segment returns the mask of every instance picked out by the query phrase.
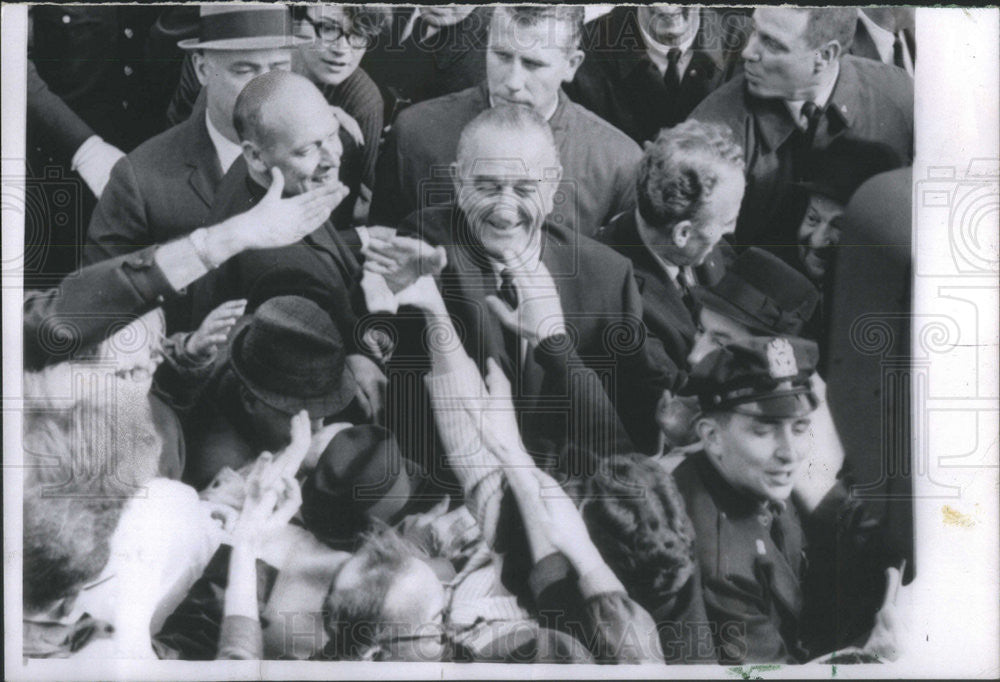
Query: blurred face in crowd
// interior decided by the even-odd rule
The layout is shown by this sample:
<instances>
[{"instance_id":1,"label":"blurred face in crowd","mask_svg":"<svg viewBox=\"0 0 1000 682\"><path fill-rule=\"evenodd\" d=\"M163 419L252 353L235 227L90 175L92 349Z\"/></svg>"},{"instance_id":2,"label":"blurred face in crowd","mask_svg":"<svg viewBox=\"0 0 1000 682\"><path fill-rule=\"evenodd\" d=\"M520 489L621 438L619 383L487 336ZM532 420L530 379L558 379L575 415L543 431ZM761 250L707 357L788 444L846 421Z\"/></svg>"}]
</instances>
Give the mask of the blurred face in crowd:
<instances>
[{"instance_id":1,"label":"blurred face in crowd","mask_svg":"<svg viewBox=\"0 0 1000 682\"><path fill-rule=\"evenodd\" d=\"M818 49L809 45L806 36L808 12L795 9L775 7L760 7L753 13L754 29L742 54L747 87L751 94L764 98L780 98L790 100L806 99L809 93L817 84L821 70L818 64Z\"/></svg>"},{"instance_id":2,"label":"blurred face in crowd","mask_svg":"<svg viewBox=\"0 0 1000 682\"><path fill-rule=\"evenodd\" d=\"M313 38L313 42L298 47L297 54L303 68L298 70L315 82L322 84L338 85L348 78L358 67L369 45L367 36L356 31L343 7L334 5L315 5L304 10L307 19L296 23L296 35Z\"/></svg>"},{"instance_id":3,"label":"blurred face in crowd","mask_svg":"<svg viewBox=\"0 0 1000 682\"><path fill-rule=\"evenodd\" d=\"M423 6L420 8L421 16L430 24L441 27L457 24L466 18L475 8L475 6L469 5L454 5L452 6Z\"/></svg>"},{"instance_id":4,"label":"blurred face in crowd","mask_svg":"<svg viewBox=\"0 0 1000 682\"><path fill-rule=\"evenodd\" d=\"M316 87L302 78L283 92L280 99L266 104L262 110L260 131L242 144L250 169L259 175L267 175L273 166L282 171L285 182L284 193L290 196L298 195L319 186L338 181L340 163L343 150L339 135L339 124L325 99Z\"/></svg>"},{"instance_id":5,"label":"blurred face in crowd","mask_svg":"<svg viewBox=\"0 0 1000 682\"><path fill-rule=\"evenodd\" d=\"M745 181L742 171L735 167L720 165L716 184L704 201L694 220L684 220L672 227L672 231L661 247L656 249L666 259L678 266L697 266L703 263L708 255L725 235L734 233L745 188Z\"/></svg>"},{"instance_id":6,"label":"blurred face in crowd","mask_svg":"<svg viewBox=\"0 0 1000 682\"><path fill-rule=\"evenodd\" d=\"M196 73L201 84L205 87L207 108L213 125L229 139L237 143L238 137L232 123L235 101L245 85L256 76L274 70L290 71L292 64L290 50L284 49L268 50L205 50L194 54L193 58Z\"/></svg>"},{"instance_id":7,"label":"blurred face in crowd","mask_svg":"<svg viewBox=\"0 0 1000 682\"><path fill-rule=\"evenodd\" d=\"M477 132L465 158L460 158L454 168L459 207L484 248L494 256L501 257L505 253L530 254L537 245L542 223L553 207L553 196L562 171L550 142L538 132L515 135L510 132L487 126Z\"/></svg>"},{"instance_id":8,"label":"blurred face in crowd","mask_svg":"<svg viewBox=\"0 0 1000 682\"><path fill-rule=\"evenodd\" d=\"M697 30L699 8L686 5L643 5L638 8L637 14L640 25L656 42L666 45L675 45L682 42Z\"/></svg>"},{"instance_id":9,"label":"blurred face in crowd","mask_svg":"<svg viewBox=\"0 0 1000 682\"><path fill-rule=\"evenodd\" d=\"M703 417L698 424L698 430L707 453L723 478L733 486L762 500L781 501L787 500L792 491L796 474L801 464L811 451L810 420L808 416L793 418L769 418L752 416L736 412L729 412L722 415Z\"/></svg>"},{"instance_id":10,"label":"blurred face in crowd","mask_svg":"<svg viewBox=\"0 0 1000 682\"><path fill-rule=\"evenodd\" d=\"M120 397L127 400L146 396L151 389L155 372L163 358L163 341L165 328L164 317L161 309L155 309L138 318L116 332L102 343L97 354L102 363L111 363L115 378L114 386Z\"/></svg>"},{"instance_id":11,"label":"blurred face in crowd","mask_svg":"<svg viewBox=\"0 0 1000 682\"><path fill-rule=\"evenodd\" d=\"M444 626L445 593L440 579L428 563L414 556L408 559L401 569L393 573L381 606L382 622L390 626L388 630L390 641L383 643L385 660L428 661L441 661L447 650L440 636ZM361 550L346 563L336 576L333 586L334 591L356 590L364 587L366 564Z\"/></svg>"},{"instance_id":12,"label":"blurred face in crowd","mask_svg":"<svg viewBox=\"0 0 1000 682\"><path fill-rule=\"evenodd\" d=\"M844 213L844 206L833 199L819 194L811 194L806 212L798 230L798 256L808 276L814 280L821 280L825 276L833 249L840 241L841 232L835 225L835 221Z\"/></svg>"},{"instance_id":13,"label":"blurred face in crowd","mask_svg":"<svg viewBox=\"0 0 1000 682\"><path fill-rule=\"evenodd\" d=\"M489 34L489 46L487 54L487 76L489 91L493 104L513 104L532 108L544 117L550 116L557 105L561 83L571 81L583 58L583 52L572 43L572 29L566 22L551 20L532 26L518 24L511 14L498 7L494 12Z\"/></svg>"},{"instance_id":14,"label":"blurred face in crowd","mask_svg":"<svg viewBox=\"0 0 1000 682\"><path fill-rule=\"evenodd\" d=\"M734 343L745 343L755 336L747 327L727 316L717 312L707 307L702 307L699 314L699 327L692 350L687 358L688 364L692 367L713 351Z\"/></svg>"}]
</instances>

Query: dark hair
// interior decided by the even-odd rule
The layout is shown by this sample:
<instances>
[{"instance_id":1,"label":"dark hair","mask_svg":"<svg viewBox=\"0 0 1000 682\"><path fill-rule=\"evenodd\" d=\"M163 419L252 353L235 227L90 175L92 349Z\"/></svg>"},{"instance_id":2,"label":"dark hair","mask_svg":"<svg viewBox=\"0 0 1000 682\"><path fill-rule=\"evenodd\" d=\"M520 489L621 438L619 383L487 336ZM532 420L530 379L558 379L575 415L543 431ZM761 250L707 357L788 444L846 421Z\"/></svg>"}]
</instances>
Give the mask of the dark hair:
<instances>
[{"instance_id":1,"label":"dark hair","mask_svg":"<svg viewBox=\"0 0 1000 682\"><path fill-rule=\"evenodd\" d=\"M380 35L389 24L390 12L389 7L382 5L341 5L340 7L350 22L350 32L362 36L372 41ZM314 7L321 10L322 5L293 5L291 9L293 21L299 21L304 20L308 10Z\"/></svg>"},{"instance_id":2,"label":"dark hair","mask_svg":"<svg viewBox=\"0 0 1000 682\"><path fill-rule=\"evenodd\" d=\"M640 163L637 182L637 204L641 218L655 228L674 225L684 220L695 220L704 202L711 194L718 180L719 165L729 165L743 171L744 159L742 149L734 140L731 130L725 125L688 120L672 128L661 130L655 141L649 144Z\"/></svg>"},{"instance_id":3,"label":"dark hair","mask_svg":"<svg viewBox=\"0 0 1000 682\"><path fill-rule=\"evenodd\" d=\"M841 55L846 54L853 42L858 20L857 7L814 7L812 8L801 8L809 13L805 37L807 44L812 48L819 48L830 41L835 40L841 45Z\"/></svg>"},{"instance_id":4,"label":"dark hair","mask_svg":"<svg viewBox=\"0 0 1000 682\"><path fill-rule=\"evenodd\" d=\"M583 5L568 5L556 4L554 5L498 5L495 9L505 11L519 25L529 27L536 26L546 20L554 20L565 23L571 30L570 45L566 48L573 51L580 46L584 29L585 12ZM496 10L493 17L497 15Z\"/></svg>"},{"instance_id":5,"label":"dark hair","mask_svg":"<svg viewBox=\"0 0 1000 682\"><path fill-rule=\"evenodd\" d=\"M329 641L324 651L326 657L338 660L359 660L374 649L388 627L384 606L386 597L393 583L404 571L409 561L420 556L420 552L390 527L382 524L365 534L354 559L362 560L363 582L351 590L335 590L336 579L332 582L324 603L324 625Z\"/></svg>"},{"instance_id":6,"label":"dark hair","mask_svg":"<svg viewBox=\"0 0 1000 682\"><path fill-rule=\"evenodd\" d=\"M683 500L670 474L658 463L644 455L634 453L594 459L593 475L573 477L567 484L568 494L575 498L593 541L608 565L622 582L634 600L648 609L654 609L682 588L695 570L694 531L685 509Z\"/></svg>"}]
</instances>

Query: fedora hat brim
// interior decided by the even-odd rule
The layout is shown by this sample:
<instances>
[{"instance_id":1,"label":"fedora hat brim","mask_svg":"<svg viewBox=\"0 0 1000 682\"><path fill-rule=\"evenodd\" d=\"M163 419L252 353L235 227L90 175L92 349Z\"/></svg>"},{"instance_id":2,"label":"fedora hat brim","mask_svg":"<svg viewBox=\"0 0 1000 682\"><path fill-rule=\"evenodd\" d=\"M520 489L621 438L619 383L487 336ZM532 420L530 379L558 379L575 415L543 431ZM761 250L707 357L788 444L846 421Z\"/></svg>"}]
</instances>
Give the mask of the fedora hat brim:
<instances>
[{"instance_id":1,"label":"fedora hat brim","mask_svg":"<svg viewBox=\"0 0 1000 682\"><path fill-rule=\"evenodd\" d=\"M692 295L698 303L747 327L753 332L759 334L768 334L775 333L762 321L757 319L742 309L716 294L707 287L695 287L692 291Z\"/></svg>"},{"instance_id":2,"label":"fedora hat brim","mask_svg":"<svg viewBox=\"0 0 1000 682\"><path fill-rule=\"evenodd\" d=\"M225 51L277 49L290 49L313 42L313 39L300 36L258 36L254 37L232 38L206 41L202 42L198 37L184 40L177 42L178 47L183 50L199 50L199 49Z\"/></svg>"},{"instance_id":3,"label":"fedora hat brim","mask_svg":"<svg viewBox=\"0 0 1000 682\"><path fill-rule=\"evenodd\" d=\"M307 529L323 541L334 546L350 546L359 535L370 527L374 516L391 527L400 522L420 493L425 477L417 466L404 466L400 474L380 500L364 509L356 509L349 513L344 512L345 499L321 490L317 487L315 474L309 475L303 483L301 513Z\"/></svg>"},{"instance_id":4,"label":"fedora hat brim","mask_svg":"<svg viewBox=\"0 0 1000 682\"><path fill-rule=\"evenodd\" d=\"M346 366L337 385L325 395L313 397L295 397L272 391L254 382L240 358L239 349L253 319L253 315L245 315L235 324L231 333L232 337L229 363L233 371L247 389L256 397L271 407L290 414L295 414L304 409L308 411L311 418L316 419L323 418L339 413L349 405L355 396L356 384L349 370Z\"/></svg>"}]
</instances>

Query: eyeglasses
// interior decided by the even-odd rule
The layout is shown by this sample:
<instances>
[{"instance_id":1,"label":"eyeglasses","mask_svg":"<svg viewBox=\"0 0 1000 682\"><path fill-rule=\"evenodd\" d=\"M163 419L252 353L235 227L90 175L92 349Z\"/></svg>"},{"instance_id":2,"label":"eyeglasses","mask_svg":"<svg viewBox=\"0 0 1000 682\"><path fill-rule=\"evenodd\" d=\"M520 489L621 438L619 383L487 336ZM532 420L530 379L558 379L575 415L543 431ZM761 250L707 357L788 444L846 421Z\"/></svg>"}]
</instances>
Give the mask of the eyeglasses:
<instances>
[{"instance_id":1,"label":"eyeglasses","mask_svg":"<svg viewBox=\"0 0 1000 682\"><path fill-rule=\"evenodd\" d=\"M328 19L314 20L307 15L303 15L302 20L310 24L313 28L318 38L325 42L334 43L345 37L349 46L360 49L368 49L372 44L372 38L362 34L349 32L338 22Z\"/></svg>"}]
</instances>

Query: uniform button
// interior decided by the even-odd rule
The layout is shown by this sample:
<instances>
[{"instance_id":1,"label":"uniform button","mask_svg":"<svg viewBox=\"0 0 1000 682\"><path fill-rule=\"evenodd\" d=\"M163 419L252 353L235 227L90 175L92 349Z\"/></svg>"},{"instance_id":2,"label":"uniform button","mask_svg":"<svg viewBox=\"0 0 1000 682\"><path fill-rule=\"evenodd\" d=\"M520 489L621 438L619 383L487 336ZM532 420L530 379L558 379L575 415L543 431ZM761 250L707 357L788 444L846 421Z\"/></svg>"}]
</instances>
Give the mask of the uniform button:
<instances>
[{"instance_id":1,"label":"uniform button","mask_svg":"<svg viewBox=\"0 0 1000 682\"><path fill-rule=\"evenodd\" d=\"M68 15L63 15L61 19L63 24L67 24L71 22L71 17Z\"/></svg>"},{"instance_id":2,"label":"uniform button","mask_svg":"<svg viewBox=\"0 0 1000 682\"><path fill-rule=\"evenodd\" d=\"M129 105L127 101L122 101L122 107L127 110Z\"/></svg>"},{"instance_id":3,"label":"uniform button","mask_svg":"<svg viewBox=\"0 0 1000 682\"><path fill-rule=\"evenodd\" d=\"M130 39L133 38L134 34L133 30L130 28L126 27L124 30L124 34L126 38Z\"/></svg>"},{"instance_id":4,"label":"uniform button","mask_svg":"<svg viewBox=\"0 0 1000 682\"><path fill-rule=\"evenodd\" d=\"M133 74L133 68L130 66L126 65L123 69L125 76L129 76Z\"/></svg>"}]
</instances>

